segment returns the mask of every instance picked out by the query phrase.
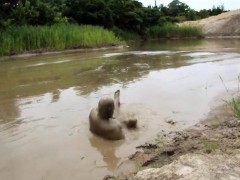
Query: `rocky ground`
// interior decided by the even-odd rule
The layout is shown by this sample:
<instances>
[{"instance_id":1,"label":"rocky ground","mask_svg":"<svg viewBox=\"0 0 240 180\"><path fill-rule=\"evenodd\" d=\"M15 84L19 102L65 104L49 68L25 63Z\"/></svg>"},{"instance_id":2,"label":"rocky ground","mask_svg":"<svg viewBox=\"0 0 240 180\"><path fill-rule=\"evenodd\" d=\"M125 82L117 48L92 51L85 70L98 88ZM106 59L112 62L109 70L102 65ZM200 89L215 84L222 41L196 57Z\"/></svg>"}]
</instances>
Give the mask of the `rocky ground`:
<instances>
[{"instance_id":1,"label":"rocky ground","mask_svg":"<svg viewBox=\"0 0 240 180\"><path fill-rule=\"evenodd\" d=\"M226 104L213 110L209 115L207 119L188 129L183 131L171 132L166 134L162 133L156 138L156 143L147 144L137 147L137 152L128 158L135 163L138 167L134 173L116 177L106 176L104 180L111 179L140 180L175 179L182 179L186 180L199 179L207 180L232 179L240 179L240 119L234 116L233 112L230 105L226 103ZM176 124L172 123L173 127Z\"/></svg>"},{"instance_id":2,"label":"rocky ground","mask_svg":"<svg viewBox=\"0 0 240 180\"><path fill-rule=\"evenodd\" d=\"M189 21L179 24L182 25L199 26L203 27L204 32L206 36L230 36L240 36L240 10L236 10L232 11L226 12L216 16L212 16L208 18L196 21Z\"/></svg>"}]
</instances>

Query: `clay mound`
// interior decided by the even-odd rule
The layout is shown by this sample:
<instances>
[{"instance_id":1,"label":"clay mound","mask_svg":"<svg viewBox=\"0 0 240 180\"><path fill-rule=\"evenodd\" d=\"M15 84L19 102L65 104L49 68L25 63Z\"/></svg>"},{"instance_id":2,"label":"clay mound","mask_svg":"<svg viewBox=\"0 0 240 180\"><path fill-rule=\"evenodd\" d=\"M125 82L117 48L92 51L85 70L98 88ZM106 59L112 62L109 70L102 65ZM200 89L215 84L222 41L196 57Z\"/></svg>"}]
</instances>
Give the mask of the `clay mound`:
<instances>
[{"instance_id":1,"label":"clay mound","mask_svg":"<svg viewBox=\"0 0 240 180\"><path fill-rule=\"evenodd\" d=\"M203 27L203 28L205 35L210 36L240 36L240 10L236 10L232 11L226 12L216 16L212 16L208 18L195 21L187 21L183 23L179 24L181 25L192 26L199 26Z\"/></svg>"}]
</instances>

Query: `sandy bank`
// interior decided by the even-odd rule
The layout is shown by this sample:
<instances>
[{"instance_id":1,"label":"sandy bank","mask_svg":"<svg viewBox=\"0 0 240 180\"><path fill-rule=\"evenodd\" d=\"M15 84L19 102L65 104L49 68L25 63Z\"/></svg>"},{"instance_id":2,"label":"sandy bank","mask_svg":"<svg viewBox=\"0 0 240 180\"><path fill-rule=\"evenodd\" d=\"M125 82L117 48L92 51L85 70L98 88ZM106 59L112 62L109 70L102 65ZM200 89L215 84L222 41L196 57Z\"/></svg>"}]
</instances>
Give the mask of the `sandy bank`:
<instances>
[{"instance_id":1,"label":"sandy bank","mask_svg":"<svg viewBox=\"0 0 240 180\"><path fill-rule=\"evenodd\" d=\"M236 10L232 11L226 12L216 16L211 16L211 17L195 21L188 21L180 24L180 25L191 26L198 26L202 27L206 36L211 36L211 37L215 36L220 37L227 37L240 36L240 10Z\"/></svg>"}]
</instances>

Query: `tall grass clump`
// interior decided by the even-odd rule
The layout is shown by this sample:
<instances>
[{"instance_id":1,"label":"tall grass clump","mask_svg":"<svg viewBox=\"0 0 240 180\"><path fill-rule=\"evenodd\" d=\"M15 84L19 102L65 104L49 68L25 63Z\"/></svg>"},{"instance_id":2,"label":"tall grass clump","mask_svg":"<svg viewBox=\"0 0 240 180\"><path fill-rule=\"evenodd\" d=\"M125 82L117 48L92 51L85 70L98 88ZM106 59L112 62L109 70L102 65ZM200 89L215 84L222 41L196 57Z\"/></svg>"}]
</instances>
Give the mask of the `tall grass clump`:
<instances>
[{"instance_id":1,"label":"tall grass clump","mask_svg":"<svg viewBox=\"0 0 240 180\"><path fill-rule=\"evenodd\" d=\"M34 50L38 51L59 50L74 48L97 47L116 45L121 44L121 40L117 37L116 37L114 33L103 28L98 26L84 25L78 26L80 25L60 24L62 25L58 25L48 26L22 26L18 27L10 28L0 33L0 56L13 54L25 52Z\"/></svg>"},{"instance_id":2,"label":"tall grass clump","mask_svg":"<svg viewBox=\"0 0 240 180\"><path fill-rule=\"evenodd\" d=\"M156 26L150 27L147 33L148 38L156 39L167 38L188 38L199 37L203 37L203 31L201 27L185 26L181 26L174 24L166 24L162 26Z\"/></svg>"},{"instance_id":3,"label":"tall grass clump","mask_svg":"<svg viewBox=\"0 0 240 180\"><path fill-rule=\"evenodd\" d=\"M233 98L232 99L230 103L230 104L235 116L239 118L240 118L240 95L239 97Z\"/></svg>"}]
</instances>

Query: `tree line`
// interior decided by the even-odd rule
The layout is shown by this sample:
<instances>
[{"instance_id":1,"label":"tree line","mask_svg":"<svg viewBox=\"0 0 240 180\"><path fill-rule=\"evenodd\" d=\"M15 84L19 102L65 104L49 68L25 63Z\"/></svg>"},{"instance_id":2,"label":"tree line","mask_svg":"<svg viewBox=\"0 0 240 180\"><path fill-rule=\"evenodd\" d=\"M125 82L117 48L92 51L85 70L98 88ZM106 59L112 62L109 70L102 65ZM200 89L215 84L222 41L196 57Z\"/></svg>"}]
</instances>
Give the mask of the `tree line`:
<instances>
[{"instance_id":1,"label":"tree line","mask_svg":"<svg viewBox=\"0 0 240 180\"><path fill-rule=\"evenodd\" d=\"M162 4L159 6L151 6L145 7L139 2L135 0L0 0L0 30L13 26L17 26L30 25L34 26L43 25L51 25L59 23L85 24L96 25L111 29L115 28L123 30L137 33L141 35L145 33L149 27L158 25L160 26L166 23L174 23L189 20L195 20L219 14L225 11L223 5L215 7L211 9L205 9L198 11L191 9L187 4L183 3L178 0L174 0L166 6Z\"/></svg>"}]
</instances>

